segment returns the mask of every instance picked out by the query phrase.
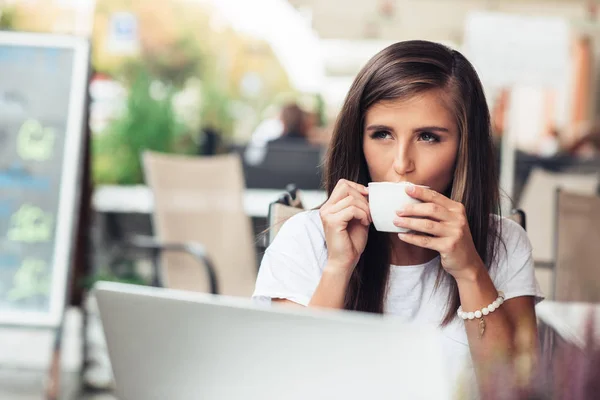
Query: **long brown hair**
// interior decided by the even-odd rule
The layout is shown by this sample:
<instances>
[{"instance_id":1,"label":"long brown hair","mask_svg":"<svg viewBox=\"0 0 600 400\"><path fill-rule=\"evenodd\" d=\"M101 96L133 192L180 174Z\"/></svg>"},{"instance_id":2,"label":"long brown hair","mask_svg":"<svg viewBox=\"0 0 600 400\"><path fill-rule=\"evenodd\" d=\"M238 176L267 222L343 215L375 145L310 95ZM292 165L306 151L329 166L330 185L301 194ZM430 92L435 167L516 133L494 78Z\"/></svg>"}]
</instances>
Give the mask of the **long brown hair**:
<instances>
[{"instance_id":1,"label":"long brown hair","mask_svg":"<svg viewBox=\"0 0 600 400\"><path fill-rule=\"evenodd\" d=\"M471 233L478 253L489 270L494 259L500 235L500 225L495 218L490 218L490 214L499 214L499 188L491 133L489 112L481 83L473 67L461 53L440 44L424 41L406 41L391 45L372 58L358 74L349 91L335 125L330 148L325 166L325 187L329 196L340 179L346 179L365 185L371 180L362 148L365 114L370 107L381 101L407 99L428 90L439 89L449 98L456 120L460 136L453 180L445 194L455 201L462 203L465 207ZM345 297L345 309L383 314L391 260L391 244L387 233L378 232L371 226L366 247L352 275ZM447 281L450 289L448 305L442 325L451 322L460 303L457 285L454 279L440 267L437 288L442 281Z\"/></svg>"}]
</instances>

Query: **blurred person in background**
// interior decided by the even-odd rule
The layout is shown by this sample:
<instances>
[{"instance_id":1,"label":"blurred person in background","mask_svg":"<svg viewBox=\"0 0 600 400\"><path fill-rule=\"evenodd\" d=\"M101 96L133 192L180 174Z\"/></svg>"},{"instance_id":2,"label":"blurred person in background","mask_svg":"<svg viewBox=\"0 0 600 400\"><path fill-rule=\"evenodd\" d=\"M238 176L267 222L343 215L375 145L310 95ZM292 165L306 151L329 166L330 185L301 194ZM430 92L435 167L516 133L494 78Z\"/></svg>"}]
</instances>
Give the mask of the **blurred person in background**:
<instances>
[{"instance_id":1,"label":"blurred person in background","mask_svg":"<svg viewBox=\"0 0 600 400\"><path fill-rule=\"evenodd\" d=\"M273 106L270 106L264 113L268 116L262 120L253 132L250 140L244 152L244 159L247 164L252 165L257 165L262 163L266 154L268 142L279 138L283 133L284 128L281 116L281 111Z\"/></svg>"},{"instance_id":2,"label":"blurred person in background","mask_svg":"<svg viewBox=\"0 0 600 400\"><path fill-rule=\"evenodd\" d=\"M307 113L303 110L295 103L291 103L284 106L281 112L282 134L276 139L269 141L269 145L276 145L284 143L306 143L307 139L307 134L309 127L309 122Z\"/></svg>"},{"instance_id":3,"label":"blurred person in background","mask_svg":"<svg viewBox=\"0 0 600 400\"><path fill-rule=\"evenodd\" d=\"M580 124L576 129L575 139L569 143L565 145L565 150L568 154L585 156L587 157L591 157L600 155L600 121L593 122L588 122Z\"/></svg>"},{"instance_id":4,"label":"blurred person in background","mask_svg":"<svg viewBox=\"0 0 600 400\"><path fill-rule=\"evenodd\" d=\"M542 137L538 145L537 154L543 157L551 157L559 155L569 155L575 157L592 157L600 155L600 122L593 123L589 122L585 122L579 124L574 131L567 136L575 138L570 140L561 139L560 132L555 128L551 128Z\"/></svg>"},{"instance_id":5,"label":"blurred person in background","mask_svg":"<svg viewBox=\"0 0 600 400\"><path fill-rule=\"evenodd\" d=\"M306 112L307 128L307 138L309 142L315 145L318 145L324 148L328 146L331 136L333 130L333 126L328 126L322 123L320 113L313 111Z\"/></svg>"},{"instance_id":6,"label":"blurred person in background","mask_svg":"<svg viewBox=\"0 0 600 400\"><path fill-rule=\"evenodd\" d=\"M265 110L264 114L265 118L262 120L253 132L251 138L251 143L259 143L263 144L271 140L276 139L282 135L284 129L282 121L280 108L272 105Z\"/></svg>"},{"instance_id":7,"label":"blurred person in background","mask_svg":"<svg viewBox=\"0 0 600 400\"><path fill-rule=\"evenodd\" d=\"M277 177L282 180L276 184L282 187L291 183L304 190L315 190L321 188L322 174L322 148L318 143L314 143L309 136L310 130L313 129L310 115L296 103L290 103L283 107L281 116L284 129L282 136L268 143L264 162L262 166L274 174L271 181L274 185Z\"/></svg>"},{"instance_id":8,"label":"blurred person in background","mask_svg":"<svg viewBox=\"0 0 600 400\"><path fill-rule=\"evenodd\" d=\"M498 361L512 362L517 350L534 361L537 353L537 330L534 304L543 297L535 280L531 245L525 232L518 224L499 216L499 187L490 127L490 117L482 86L474 68L461 53L439 44L422 41L408 41L392 45L373 57L357 76L348 94L335 126L326 163L325 183L328 199L319 209L302 212L287 220L266 252L261 264L253 297L260 302L274 302L309 307L342 309L393 315L410 323L436 326L442 334L452 382L465 375L471 389L476 392L476 371L480 383L485 380L484 371ZM368 182L410 182L421 186L409 185L406 194L422 202L399 210L393 224L410 232L401 234L377 231L372 224Z\"/></svg>"},{"instance_id":9,"label":"blurred person in background","mask_svg":"<svg viewBox=\"0 0 600 400\"><path fill-rule=\"evenodd\" d=\"M543 157L547 158L552 157L557 155L563 151L561 141L558 130L553 127L551 127L541 138L538 144L537 154Z\"/></svg>"},{"instance_id":10,"label":"blurred person in background","mask_svg":"<svg viewBox=\"0 0 600 400\"><path fill-rule=\"evenodd\" d=\"M282 108L277 119L269 119L262 122L255 132L245 152L245 158L247 163L253 165L257 165L262 163L270 149L279 148L283 146L289 147L310 145L309 132L315 128L315 122L311 114L306 112L296 103L287 103Z\"/></svg>"}]
</instances>

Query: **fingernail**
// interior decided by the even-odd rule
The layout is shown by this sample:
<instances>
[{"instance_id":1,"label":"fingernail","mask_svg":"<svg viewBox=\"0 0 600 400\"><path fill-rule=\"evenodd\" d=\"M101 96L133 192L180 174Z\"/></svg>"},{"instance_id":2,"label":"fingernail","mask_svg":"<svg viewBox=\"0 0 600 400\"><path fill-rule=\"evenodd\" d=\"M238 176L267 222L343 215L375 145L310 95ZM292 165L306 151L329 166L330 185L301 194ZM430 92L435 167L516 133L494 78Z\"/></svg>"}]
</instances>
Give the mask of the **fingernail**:
<instances>
[{"instance_id":1,"label":"fingernail","mask_svg":"<svg viewBox=\"0 0 600 400\"><path fill-rule=\"evenodd\" d=\"M415 189L414 185L407 185L406 190L406 192L410 194L414 193Z\"/></svg>"},{"instance_id":2,"label":"fingernail","mask_svg":"<svg viewBox=\"0 0 600 400\"><path fill-rule=\"evenodd\" d=\"M399 215L402 214L404 211L404 207L400 207L402 208L400 208L395 212Z\"/></svg>"},{"instance_id":3,"label":"fingernail","mask_svg":"<svg viewBox=\"0 0 600 400\"><path fill-rule=\"evenodd\" d=\"M402 221L398 218L396 218L393 220L393 224L395 225L399 225L401 222Z\"/></svg>"}]
</instances>

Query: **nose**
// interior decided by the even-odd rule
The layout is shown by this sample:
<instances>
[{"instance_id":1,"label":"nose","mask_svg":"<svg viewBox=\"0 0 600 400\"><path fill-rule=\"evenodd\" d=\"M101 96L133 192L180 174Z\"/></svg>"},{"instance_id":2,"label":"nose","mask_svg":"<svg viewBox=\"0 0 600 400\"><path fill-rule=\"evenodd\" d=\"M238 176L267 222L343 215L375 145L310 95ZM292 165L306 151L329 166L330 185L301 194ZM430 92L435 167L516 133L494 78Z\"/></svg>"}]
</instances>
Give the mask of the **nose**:
<instances>
[{"instance_id":1,"label":"nose","mask_svg":"<svg viewBox=\"0 0 600 400\"><path fill-rule=\"evenodd\" d=\"M399 143L397 147L393 165L394 172L401 177L405 176L414 170L414 166L413 153L411 149L411 145L407 143Z\"/></svg>"}]
</instances>

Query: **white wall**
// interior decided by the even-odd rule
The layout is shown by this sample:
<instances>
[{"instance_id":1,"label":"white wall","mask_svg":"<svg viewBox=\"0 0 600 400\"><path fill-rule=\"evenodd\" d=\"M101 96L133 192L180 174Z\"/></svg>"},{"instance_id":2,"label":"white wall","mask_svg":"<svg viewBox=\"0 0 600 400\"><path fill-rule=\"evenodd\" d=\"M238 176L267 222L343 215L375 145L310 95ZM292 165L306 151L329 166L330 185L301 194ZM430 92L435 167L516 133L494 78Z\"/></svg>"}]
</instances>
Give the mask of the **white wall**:
<instances>
[{"instance_id":1,"label":"white wall","mask_svg":"<svg viewBox=\"0 0 600 400\"><path fill-rule=\"evenodd\" d=\"M310 13L314 28L322 38L364 39L365 28L368 23L374 24L379 39L396 41L417 38L429 40L447 40L458 43L462 40L465 17L470 10L489 10L541 16L560 16L572 19L580 19L586 15L586 0L550 0L546 1L534 0L393 0L396 10L393 18L387 19L381 17L378 8L380 1L366 0L288 0L291 3Z\"/></svg>"}]
</instances>

